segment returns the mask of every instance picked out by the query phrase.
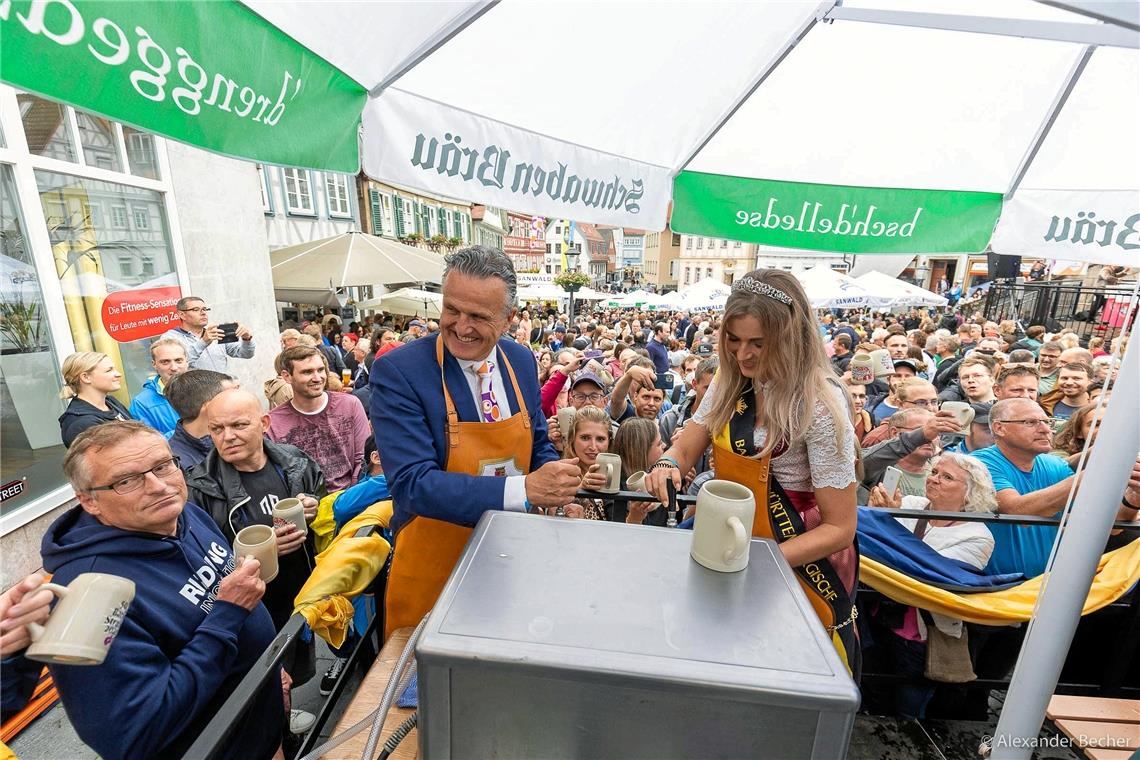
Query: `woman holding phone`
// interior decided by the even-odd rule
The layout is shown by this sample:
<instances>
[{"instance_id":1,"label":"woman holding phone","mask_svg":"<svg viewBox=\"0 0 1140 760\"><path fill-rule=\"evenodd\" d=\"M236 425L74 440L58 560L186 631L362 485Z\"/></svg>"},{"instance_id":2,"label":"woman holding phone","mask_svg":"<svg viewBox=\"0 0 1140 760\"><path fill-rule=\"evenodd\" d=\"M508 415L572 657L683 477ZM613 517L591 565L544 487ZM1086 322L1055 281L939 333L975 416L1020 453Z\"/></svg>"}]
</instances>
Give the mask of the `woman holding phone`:
<instances>
[{"instance_id":1,"label":"woman holding phone","mask_svg":"<svg viewBox=\"0 0 1140 760\"><path fill-rule=\"evenodd\" d=\"M736 282L726 304L718 349L720 370L692 419L652 467L645 482L649 491L667 504L669 480L679 491L683 474L691 468L712 442L718 478L737 482L753 490L757 506L753 535L776 540L851 673L858 679L861 660L855 622L854 594L859 564L854 542L857 515L854 435L849 397L833 372L818 333L813 312L800 283L792 274L778 270L758 268Z\"/></svg>"}]
</instances>

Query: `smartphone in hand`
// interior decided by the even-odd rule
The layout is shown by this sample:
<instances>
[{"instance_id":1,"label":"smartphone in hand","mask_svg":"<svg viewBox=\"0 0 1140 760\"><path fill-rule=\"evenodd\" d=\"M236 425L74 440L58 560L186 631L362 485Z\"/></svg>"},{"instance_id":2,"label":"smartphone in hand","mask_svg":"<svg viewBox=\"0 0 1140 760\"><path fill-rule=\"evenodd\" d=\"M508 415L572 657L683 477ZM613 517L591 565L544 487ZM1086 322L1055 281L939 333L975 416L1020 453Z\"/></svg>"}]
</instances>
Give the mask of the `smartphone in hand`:
<instances>
[{"instance_id":1,"label":"smartphone in hand","mask_svg":"<svg viewBox=\"0 0 1140 760\"><path fill-rule=\"evenodd\" d=\"M899 483L902 474L901 470L893 466L888 466L882 479L881 484L889 497L893 497Z\"/></svg>"},{"instance_id":2,"label":"smartphone in hand","mask_svg":"<svg viewBox=\"0 0 1140 760\"><path fill-rule=\"evenodd\" d=\"M222 323L217 326L223 331L223 336L218 342L222 344L225 344L238 342L237 330L238 324L237 322L232 322L228 323Z\"/></svg>"}]
</instances>

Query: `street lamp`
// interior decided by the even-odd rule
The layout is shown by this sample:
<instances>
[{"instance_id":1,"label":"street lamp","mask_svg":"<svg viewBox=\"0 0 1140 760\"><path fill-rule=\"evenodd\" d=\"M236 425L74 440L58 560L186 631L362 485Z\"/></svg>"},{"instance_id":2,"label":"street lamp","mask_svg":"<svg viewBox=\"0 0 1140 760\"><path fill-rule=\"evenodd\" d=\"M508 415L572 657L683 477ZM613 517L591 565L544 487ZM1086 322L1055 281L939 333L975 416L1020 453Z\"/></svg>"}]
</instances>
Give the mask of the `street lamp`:
<instances>
[{"instance_id":1,"label":"street lamp","mask_svg":"<svg viewBox=\"0 0 1140 760\"><path fill-rule=\"evenodd\" d=\"M566 253L567 259L567 266L569 271L578 271L578 261L579 252L572 244L567 247ZM575 290L569 290L568 318L568 328L574 324L574 294Z\"/></svg>"}]
</instances>

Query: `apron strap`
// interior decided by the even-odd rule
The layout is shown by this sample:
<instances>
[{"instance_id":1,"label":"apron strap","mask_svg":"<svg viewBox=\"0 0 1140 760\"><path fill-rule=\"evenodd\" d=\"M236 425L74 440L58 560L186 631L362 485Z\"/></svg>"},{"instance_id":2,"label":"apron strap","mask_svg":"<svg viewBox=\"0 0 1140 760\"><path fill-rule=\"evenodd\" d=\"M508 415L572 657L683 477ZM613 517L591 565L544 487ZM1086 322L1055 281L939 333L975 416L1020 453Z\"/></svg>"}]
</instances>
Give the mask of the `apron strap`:
<instances>
[{"instance_id":1,"label":"apron strap","mask_svg":"<svg viewBox=\"0 0 1140 760\"><path fill-rule=\"evenodd\" d=\"M458 430L459 420L453 399L448 389L444 372L443 339L441 335L437 340L436 347L436 356L441 372L441 384L445 401L446 411L448 421L447 432L449 447L453 448L458 446ZM520 386L512 366L505 352L499 351L501 359L506 367L517 401L519 412L522 416L524 427L529 430L531 426L531 421Z\"/></svg>"},{"instance_id":2,"label":"apron strap","mask_svg":"<svg viewBox=\"0 0 1140 760\"><path fill-rule=\"evenodd\" d=\"M441 334L436 340L436 357L441 371L441 385L444 397L448 422L446 435L449 448L457 448L459 444L458 430L459 418L452 398L447 386L444 370L443 345L443 338Z\"/></svg>"}]
</instances>

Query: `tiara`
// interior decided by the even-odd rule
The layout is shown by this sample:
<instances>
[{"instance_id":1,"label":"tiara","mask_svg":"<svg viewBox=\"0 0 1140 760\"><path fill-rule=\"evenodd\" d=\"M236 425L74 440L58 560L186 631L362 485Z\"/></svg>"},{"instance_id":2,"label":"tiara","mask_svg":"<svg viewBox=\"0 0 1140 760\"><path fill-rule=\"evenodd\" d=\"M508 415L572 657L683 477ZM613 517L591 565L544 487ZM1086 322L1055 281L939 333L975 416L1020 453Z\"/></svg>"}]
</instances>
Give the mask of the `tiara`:
<instances>
[{"instance_id":1,"label":"tiara","mask_svg":"<svg viewBox=\"0 0 1140 760\"><path fill-rule=\"evenodd\" d=\"M790 296L786 293L762 281L749 277L743 277L735 282L730 289L734 292L747 291L759 295L767 296L787 305L791 306L793 302Z\"/></svg>"}]
</instances>

